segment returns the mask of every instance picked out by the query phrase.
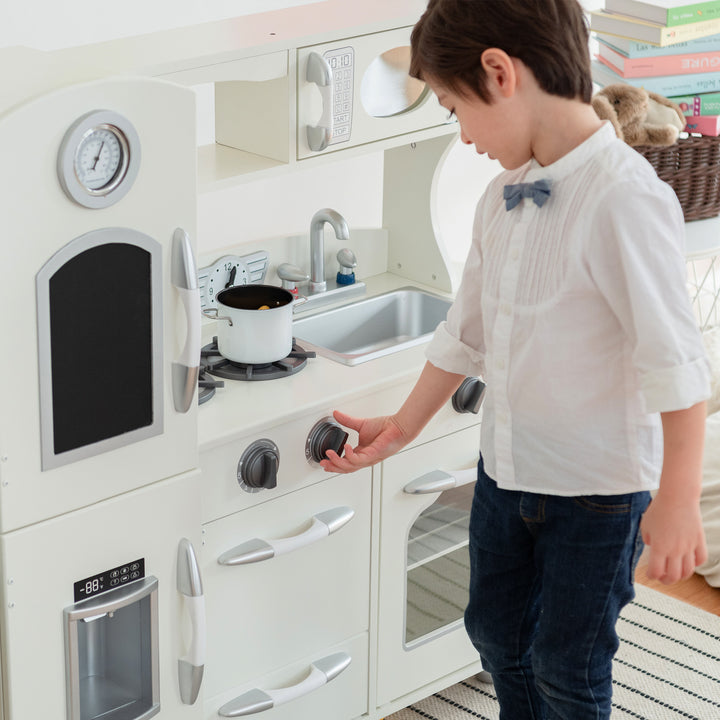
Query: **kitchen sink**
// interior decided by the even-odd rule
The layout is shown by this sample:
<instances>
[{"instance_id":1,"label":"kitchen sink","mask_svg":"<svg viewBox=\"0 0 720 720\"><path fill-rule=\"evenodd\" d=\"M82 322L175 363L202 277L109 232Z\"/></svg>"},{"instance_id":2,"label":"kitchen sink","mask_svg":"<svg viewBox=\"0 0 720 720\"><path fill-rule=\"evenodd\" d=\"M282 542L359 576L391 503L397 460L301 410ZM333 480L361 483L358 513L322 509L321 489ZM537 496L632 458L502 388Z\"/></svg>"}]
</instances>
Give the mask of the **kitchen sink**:
<instances>
[{"instance_id":1,"label":"kitchen sink","mask_svg":"<svg viewBox=\"0 0 720 720\"><path fill-rule=\"evenodd\" d=\"M405 287L400 289L325 311L309 317L293 320L293 334L302 348L314 350L320 355L346 365L354 365L384 356L422 343L427 341L439 323L445 319L451 300L411 287Z\"/></svg>"}]
</instances>

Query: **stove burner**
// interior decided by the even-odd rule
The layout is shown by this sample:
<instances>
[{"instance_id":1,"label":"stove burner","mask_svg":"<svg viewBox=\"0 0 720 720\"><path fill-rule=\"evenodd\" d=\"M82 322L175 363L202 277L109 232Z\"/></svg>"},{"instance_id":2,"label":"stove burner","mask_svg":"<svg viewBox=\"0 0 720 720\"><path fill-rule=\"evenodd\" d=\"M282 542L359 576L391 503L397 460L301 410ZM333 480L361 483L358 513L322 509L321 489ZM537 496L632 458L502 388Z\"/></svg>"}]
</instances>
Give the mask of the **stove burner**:
<instances>
[{"instance_id":1,"label":"stove burner","mask_svg":"<svg viewBox=\"0 0 720 720\"><path fill-rule=\"evenodd\" d=\"M289 376L298 372L305 367L308 358L316 357L315 351L306 351L293 340L292 351L283 359L267 364L247 364L233 362L221 355L218 349L216 336L212 342L201 349L201 361L206 372L217 377L228 379L252 381L266 380Z\"/></svg>"},{"instance_id":2,"label":"stove burner","mask_svg":"<svg viewBox=\"0 0 720 720\"><path fill-rule=\"evenodd\" d=\"M204 363L201 362L200 366L200 370L198 378L198 385L199 389L198 394L198 404L202 404L212 398L215 394L217 387L224 387L224 381L214 379L207 374L207 369Z\"/></svg>"}]
</instances>

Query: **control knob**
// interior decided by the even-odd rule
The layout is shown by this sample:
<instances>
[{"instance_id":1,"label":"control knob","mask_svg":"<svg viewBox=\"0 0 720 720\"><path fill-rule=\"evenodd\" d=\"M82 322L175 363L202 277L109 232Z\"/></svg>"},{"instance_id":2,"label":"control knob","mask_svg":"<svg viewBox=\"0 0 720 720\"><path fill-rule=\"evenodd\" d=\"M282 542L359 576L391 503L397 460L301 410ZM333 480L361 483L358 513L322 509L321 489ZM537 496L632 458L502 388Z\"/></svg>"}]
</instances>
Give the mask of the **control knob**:
<instances>
[{"instance_id":1,"label":"control knob","mask_svg":"<svg viewBox=\"0 0 720 720\"><path fill-rule=\"evenodd\" d=\"M277 487L277 475L279 464L279 450L273 442L267 439L261 439L252 443L243 453L238 463L237 470L237 479L243 489L249 492L256 492L262 489L271 489Z\"/></svg>"},{"instance_id":2,"label":"control knob","mask_svg":"<svg viewBox=\"0 0 720 720\"><path fill-rule=\"evenodd\" d=\"M481 406L484 396L486 386L478 377L467 377L463 381L452 397L452 405L456 412L461 413L470 413L477 414Z\"/></svg>"},{"instance_id":3,"label":"control knob","mask_svg":"<svg viewBox=\"0 0 720 720\"><path fill-rule=\"evenodd\" d=\"M326 458L326 452L331 449L340 455L348 439L348 433L331 417L326 417L316 423L310 431L307 437L305 451L306 459L312 463L317 463Z\"/></svg>"}]
</instances>

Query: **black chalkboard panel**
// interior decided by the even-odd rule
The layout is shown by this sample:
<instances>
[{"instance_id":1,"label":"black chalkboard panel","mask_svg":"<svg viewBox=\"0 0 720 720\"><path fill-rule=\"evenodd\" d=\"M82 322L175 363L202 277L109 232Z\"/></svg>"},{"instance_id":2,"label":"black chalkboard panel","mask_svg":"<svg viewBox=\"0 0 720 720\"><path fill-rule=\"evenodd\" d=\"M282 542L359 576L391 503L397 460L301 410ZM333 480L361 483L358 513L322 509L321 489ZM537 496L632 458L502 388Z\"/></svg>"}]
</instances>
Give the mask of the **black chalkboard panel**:
<instances>
[{"instance_id":1,"label":"black chalkboard panel","mask_svg":"<svg viewBox=\"0 0 720 720\"><path fill-rule=\"evenodd\" d=\"M152 299L151 256L149 252L133 244L107 243L87 250L75 256L55 272L49 283L53 434L55 454L78 448L153 424L152 351Z\"/></svg>"}]
</instances>

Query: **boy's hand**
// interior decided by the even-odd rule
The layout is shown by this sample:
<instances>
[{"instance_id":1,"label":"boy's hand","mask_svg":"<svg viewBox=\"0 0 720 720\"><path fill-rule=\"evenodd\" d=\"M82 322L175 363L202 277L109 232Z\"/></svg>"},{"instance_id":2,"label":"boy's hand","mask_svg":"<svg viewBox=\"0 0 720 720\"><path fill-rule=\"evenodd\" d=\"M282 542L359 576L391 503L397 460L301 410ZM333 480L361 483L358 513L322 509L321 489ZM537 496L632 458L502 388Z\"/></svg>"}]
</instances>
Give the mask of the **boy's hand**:
<instances>
[{"instance_id":1,"label":"boy's hand","mask_svg":"<svg viewBox=\"0 0 720 720\"><path fill-rule=\"evenodd\" d=\"M696 567L707 560L707 552L701 516L698 502L682 498L665 497L660 489L646 511L641 522L642 539L649 548L649 561L647 572L648 578L660 580L664 584L671 584L692 575Z\"/></svg>"},{"instance_id":2,"label":"boy's hand","mask_svg":"<svg viewBox=\"0 0 720 720\"><path fill-rule=\"evenodd\" d=\"M345 446L344 453L342 457L330 449L326 454L327 458L319 463L326 471L336 473L349 473L375 464L392 455L408 443L411 438L407 438L403 430L393 416L386 416L367 419L354 418L336 410L333 415L340 424L358 432L359 437L357 446L353 449L349 444Z\"/></svg>"}]
</instances>

